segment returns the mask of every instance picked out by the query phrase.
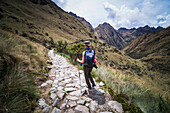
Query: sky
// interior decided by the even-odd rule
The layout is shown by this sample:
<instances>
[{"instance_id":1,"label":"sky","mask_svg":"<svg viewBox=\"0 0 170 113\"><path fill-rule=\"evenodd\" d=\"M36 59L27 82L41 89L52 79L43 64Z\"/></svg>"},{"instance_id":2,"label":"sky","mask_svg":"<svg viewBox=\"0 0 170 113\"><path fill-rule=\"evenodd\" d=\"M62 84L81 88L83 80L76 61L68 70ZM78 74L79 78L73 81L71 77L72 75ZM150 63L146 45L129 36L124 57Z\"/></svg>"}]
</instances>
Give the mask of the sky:
<instances>
[{"instance_id":1,"label":"sky","mask_svg":"<svg viewBox=\"0 0 170 113\"><path fill-rule=\"evenodd\" d=\"M72 12L76 14L81 17L84 17L87 21L91 23L94 28L103 23L106 22L110 24L115 28L117 29L121 27L129 28L133 28L142 27L146 25L148 25L151 27L156 27L161 26L165 28L169 26L170 26L170 0L51 0L53 1L60 7L64 10L68 12Z\"/></svg>"}]
</instances>

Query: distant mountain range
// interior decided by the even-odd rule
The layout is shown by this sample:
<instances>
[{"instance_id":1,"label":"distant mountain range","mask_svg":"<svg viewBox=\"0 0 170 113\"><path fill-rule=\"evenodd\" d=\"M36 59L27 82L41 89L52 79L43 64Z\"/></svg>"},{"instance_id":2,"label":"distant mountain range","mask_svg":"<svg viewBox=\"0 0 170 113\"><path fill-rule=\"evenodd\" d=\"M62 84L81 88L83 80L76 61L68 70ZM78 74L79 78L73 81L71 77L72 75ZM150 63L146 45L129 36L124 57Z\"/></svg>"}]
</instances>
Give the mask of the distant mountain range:
<instances>
[{"instance_id":1,"label":"distant mountain range","mask_svg":"<svg viewBox=\"0 0 170 113\"><path fill-rule=\"evenodd\" d=\"M147 25L143 27L129 29L123 28L119 28L118 31L123 37L127 43L128 43L134 39L135 38L144 34L145 33L157 32L162 30L165 28L158 26L160 27L154 28L156 27L150 27Z\"/></svg>"},{"instance_id":2,"label":"distant mountain range","mask_svg":"<svg viewBox=\"0 0 170 113\"><path fill-rule=\"evenodd\" d=\"M127 54L133 58L143 59L141 60L148 62L149 62L159 69L161 69L165 72L169 72L170 66L169 64L170 60L170 27L167 28L161 31L157 32L155 32L144 34L143 35L136 38L132 41L123 49Z\"/></svg>"},{"instance_id":3,"label":"distant mountain range","mask_svg":"<svg viewBox=\"0 0 170 113\"><path fill-rule=\"evenodd\" d=\"M100 24L97 28L96 26L95 30L97 33L99 38L108 44L116 47L119 49L120 49L124 48L127 44L137 37L143 35L145 33L157 32L162 30L165 29L161 27L153 28L155 27L150 27L147 25L143 27L129 29L123 28L121 28L117 30L112 27L109 23L102 23L104 24Z\"/></svg>"}]
</instances>

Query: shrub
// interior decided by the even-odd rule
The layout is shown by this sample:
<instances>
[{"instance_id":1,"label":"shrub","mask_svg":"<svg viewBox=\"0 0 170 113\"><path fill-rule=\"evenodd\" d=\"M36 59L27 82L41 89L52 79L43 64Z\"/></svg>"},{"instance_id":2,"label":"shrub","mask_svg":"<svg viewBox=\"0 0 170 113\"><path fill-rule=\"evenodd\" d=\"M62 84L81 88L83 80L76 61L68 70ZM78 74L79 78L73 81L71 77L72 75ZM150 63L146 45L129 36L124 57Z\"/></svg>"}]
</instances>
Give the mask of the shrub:
<instances>
[{"instance_id":1,"label":"shrub","mask_svg":"<svg viewBox=\"0 0 170 113\"><path fill-rule=\"evenodd\" d=\"M85 49L84 45L80 42L76 44L74 44L70 47L67 47L68 54L69 54L72 59L75 59L76 57L81 58L82 57L82 53Z\"/></svg>"},{"instance_id":2,"label":"shrub","mask_svg":"<svg viewBox=\"0 0 170 113\"><path fill-rule=\"evenodd\" d=\"M57 42L56 46L57 52L64 52L65 49L66 51L67 44L66 40L64 43L61 39L60 41Z\"/></svg>"},{"instance_id":3,"label":"shrub","mask_svg":"<svg viewBox=\"0 0 170 113\"><path fill-rule=\"evenodd\" d=\"M0 85L1 85L0 90L0 105L1 107L0 112L3 113L18 113L31 112L31 110L34 104L35 100L38 96L38 94L36 90L36 88L34 84L34 80L32 76L26 73L19 71L20 69L16 66L11 66L8 70L6 74L2 76L4 76L4 78Z\"/></svg>"}]
</instances>

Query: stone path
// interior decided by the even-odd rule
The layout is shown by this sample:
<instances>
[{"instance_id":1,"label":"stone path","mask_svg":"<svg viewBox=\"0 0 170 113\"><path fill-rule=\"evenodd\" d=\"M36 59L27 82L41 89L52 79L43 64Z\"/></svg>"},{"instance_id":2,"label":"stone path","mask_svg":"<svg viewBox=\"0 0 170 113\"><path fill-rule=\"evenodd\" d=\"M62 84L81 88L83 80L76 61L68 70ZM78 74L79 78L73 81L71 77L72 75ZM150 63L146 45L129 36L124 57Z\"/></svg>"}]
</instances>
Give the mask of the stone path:
<instances>
[{"instance_id":1,"label":"stone path","mask_svg":"<svg viewBox=\"0 0 170 113\"><path fill-rule=\"evenodd\" d=\"M43 91L48 93L42 97L44 98L39 99L38 103L42 113L113 113L111 112L117 113L121 113L123 112L122 105L116 101L111 100L111 98L109 94L103 90L103 83L96 83L98 88L88 91L87 88L84 77L84 74L82 70L80 70L81 82L82 83L80 88L80 80L78 74L78 69L72 65L68 63L64 57L57 55L53 53L53 50L50 50L48 54L51 59L52 64L51 69L49 73L49 78L46 82L41 84L39 88L45 90Z\"/></svg>"}]
</instances>

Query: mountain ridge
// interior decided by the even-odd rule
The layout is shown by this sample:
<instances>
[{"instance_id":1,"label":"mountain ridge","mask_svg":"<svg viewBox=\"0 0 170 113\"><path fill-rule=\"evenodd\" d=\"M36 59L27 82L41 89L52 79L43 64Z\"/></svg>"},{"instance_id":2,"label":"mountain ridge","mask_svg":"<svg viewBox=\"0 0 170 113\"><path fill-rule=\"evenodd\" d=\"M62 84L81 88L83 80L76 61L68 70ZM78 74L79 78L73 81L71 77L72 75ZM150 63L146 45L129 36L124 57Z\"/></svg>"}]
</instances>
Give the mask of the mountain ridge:
<instances>
[{"instance_id":1,"label":"mountain ridge","mask_svg":"<svg viewBox=\"0 0 170 113\"><path fill-rule=\"evenodd\" d=\"M131 42L123 49L127 54L133 58L142 59L143 61L150 62L158 69L161 68L159 69L163 68L163 70L168 72L168 70L170 67L169 65L168 67L168 62L170 62L170 59L168 58L170 54L169 52L170 50L169 46L170 44L170 27L167 28L161 31L157 32L148 33L144 34L143 35L138 37Z\"/></svg>"},{"instance_id":2,"label":"mountain ridge","mask_svg":"<svg viewBox=\"0 0 170 113\"><path fill-rule=\"evenodd\" d=\"M116 47L119 49L122 49L126 44L126 43L120 33L117 32L110 24L105 22L106 23L100 24L95 28L96 33L97 31L98 38L102 40L108 44Z\"/></svg>"},{"instance_id":3,"label":"mountain ridge","mask_svg":"<svg viewBox=\"0 0 170 113\"><path fill-rule=\"evenodd\" d=\"M77 18L88 27L92 30L90 31L94 31L94 29L90 23L84 18L79 16L72 12L69 12L67 13Z\"/></svg>"}]
</instances>

